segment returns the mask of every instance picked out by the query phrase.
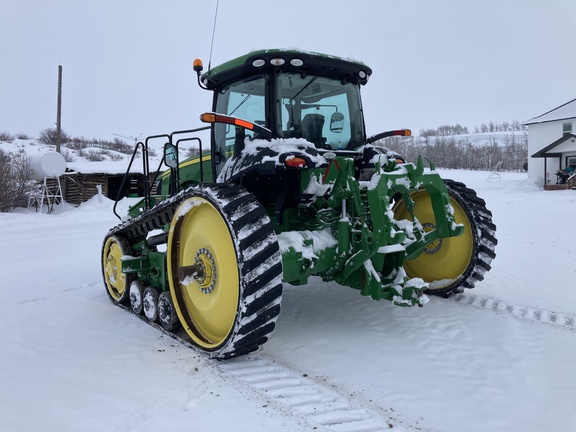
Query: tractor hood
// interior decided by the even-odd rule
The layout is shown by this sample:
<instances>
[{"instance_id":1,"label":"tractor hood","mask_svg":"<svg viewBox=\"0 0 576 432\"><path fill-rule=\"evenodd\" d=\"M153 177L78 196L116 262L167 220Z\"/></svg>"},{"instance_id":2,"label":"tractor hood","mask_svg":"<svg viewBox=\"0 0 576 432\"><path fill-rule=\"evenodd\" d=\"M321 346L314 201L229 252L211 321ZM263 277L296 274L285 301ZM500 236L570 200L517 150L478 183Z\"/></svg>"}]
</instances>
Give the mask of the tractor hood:
<instances>
[{"instance_id":1,"label":"tractor hood","mask_svg":"<svg viewBox=\"0 0 576 432\"><path fill-rule=\"evenodd\" d=\"M293 139L272 139L271 141L261 140L246 141L245 147L239 155L228 160L218 178L217 182L232 182L238 178L251 173L257 172L261 174L273 174L277 168L286 166L286 160L296 157L304 160L306 168L314 168L324 166L328 166L328 162L318 151L314 145L303 139Z\"/></svg>"}]
</instances>

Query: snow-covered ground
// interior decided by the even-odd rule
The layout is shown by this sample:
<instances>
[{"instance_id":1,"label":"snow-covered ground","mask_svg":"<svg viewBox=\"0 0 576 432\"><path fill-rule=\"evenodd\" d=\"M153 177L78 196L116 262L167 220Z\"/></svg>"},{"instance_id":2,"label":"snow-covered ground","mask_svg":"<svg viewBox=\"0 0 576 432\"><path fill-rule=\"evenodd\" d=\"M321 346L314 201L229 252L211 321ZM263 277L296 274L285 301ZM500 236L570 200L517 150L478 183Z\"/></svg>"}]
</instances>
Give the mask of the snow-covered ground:
<instances>
[{"instance_id":1,"label":"snow-covered ground","mask_svg":"<svg viewBox=\"0 0 576 432\"><path fill-rule=\"evenodd\" d=\"M486 182L489 172L441 171L445 177L463 181L483 196L493 213L499 242L492 270L475 289L449 300L433 298L425 307L406 309L361 297L356 291L317 279L302 287L286 286L276 332L258 353L221 363L206 358L110 303L101 279L100 258L102 240L108 229L117 223L108 200L96 198L78 208L67 207L49 215L19 209L11 213L0 213L0 235L2 239L0 319L0 431L20 432L53 431L252 431L377 431L389 429L404 431L536 432L576 430L574 399L576 388L576 228L571 211L576 207L576 191L543 191L523 174L502 173L501 180Z\"/></svg>"}]
</instances>

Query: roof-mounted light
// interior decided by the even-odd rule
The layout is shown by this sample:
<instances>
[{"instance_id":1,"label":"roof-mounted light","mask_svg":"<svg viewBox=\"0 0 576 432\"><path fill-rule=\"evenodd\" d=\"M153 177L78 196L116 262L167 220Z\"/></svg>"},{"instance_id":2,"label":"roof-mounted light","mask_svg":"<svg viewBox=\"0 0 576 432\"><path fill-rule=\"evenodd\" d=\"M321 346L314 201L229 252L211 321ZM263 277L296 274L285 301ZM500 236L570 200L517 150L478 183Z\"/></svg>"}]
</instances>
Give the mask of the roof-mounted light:
<instances>
[{"instance_id":1,"label":"roof-mounted light","mask_svg":"<svg viewBox=\"0 0 576 432\"><path fill-rule=\"evenodd\" d=\"M262 59L257 59L253 61L252 64L255 67L261 67L265 65L265 61Z\"/></svg>"},{"instance_id":2,"label":"roof-mounted light","mask_svg":"<svg viewBox=\"0 0 576 432\"><path fill-rule=\"evenodd\" d=\"M294 58L290 60L290 63L292 66L299 67L303 66L304 63L303 60L302 60L298 58Z\"/></svg>"},{"instance_id":3,"label":"roof-mounted light","mask_svg":"<svg viewBox=\"0 0 576 432\"><path fill-rule=\"evenodd\" d=\"M281 66L285 64L285 59L283 58L273 58L270 60L270 64L271 64L274 66Z\"/></svg>"},{"instance_id":4,"label":"roof-mounted light","mask_svg":"<svg viewBox=\"0 0 576 432\"><path fill-rule=\"evenodd\" d=\"M203 64L201 60L199 59L195 59L193 62L193 70L198 73L201 73L203 69Z\"/></svg>"}]
</instances>

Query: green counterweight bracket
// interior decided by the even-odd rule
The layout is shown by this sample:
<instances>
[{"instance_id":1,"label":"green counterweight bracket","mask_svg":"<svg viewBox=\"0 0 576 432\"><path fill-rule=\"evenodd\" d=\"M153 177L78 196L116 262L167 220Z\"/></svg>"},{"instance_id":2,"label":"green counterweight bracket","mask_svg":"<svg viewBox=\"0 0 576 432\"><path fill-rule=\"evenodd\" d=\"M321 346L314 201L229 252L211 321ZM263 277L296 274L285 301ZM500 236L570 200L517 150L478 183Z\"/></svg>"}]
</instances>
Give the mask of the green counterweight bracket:
<instances>
[{"instance_id":1,"label":"green counterweight bracket","mask_svg":"<svg viewBox=\"0 0 576 432\"><path fill-rule=\"evenodd\" d=\"M352 244L352 253L338 279L340 283L357 286L363 295L369 296L376 300L383 299L389 300L400 306L422 305L424 301L423 293L428 285L419 279L409 279L403 268L404 261L417 256L431 243L442 238L460 235L463 231L463 227L455 224L449 194L443 181L436 172L424 173L423 159L419 157L416 165L411 164L397 165L393 163L386 166L384 170L377 166L377 172L366 187L366 196L372 230L365 228L354 233L361 238ZM403 198L413 217L413 203L409 194L422 189L429 194L436 221L434 228L426 232L417 222L403 227L412 226L412 232L400 229L390 205L394 196ZM351 196L360 197L360 193L355 193ZM344 227L340 225L339 232L343 231Z\"/></svg>"},{"instance_id":2,"label":"green counterweight bracket","mask_svg":"<svg viewBox=\"0 0 576 432\"><path fill-rule=\"evenodd\" d=\"M308 205L317 219L315 226L324 226L323 230L285 232L279 235L280 245L287 244L283 251L284 281L295 284L305 283L309 275L316 275L359 290L361 294L377 300L386 299L400 306L423 305L427 300L424 292L429 286L420 278L408 278L403 267L406 260L416 258L433 242L442 238L460 235L464 227L455 223L449 194L443 181L436 172L425 173L422 158L415 164L398 165L393 160L383 168L376 163L376 172L369 181L359 182L354 175L354 162L352 158L338 157L321 173L310 174L304 181L303 190L313 181L330 187L328 193L315 199ZM435 226L423 228L414 216L412 194L423 190L430 196L430 202L435 218ZM396 221L392 204L402 198L413 220ZM314 233L321 233L334 239L334 243L320 252L317 248L319 243L313 239ZM327 219L326 212L340 217Z\"/></svg>"}]
</instances>

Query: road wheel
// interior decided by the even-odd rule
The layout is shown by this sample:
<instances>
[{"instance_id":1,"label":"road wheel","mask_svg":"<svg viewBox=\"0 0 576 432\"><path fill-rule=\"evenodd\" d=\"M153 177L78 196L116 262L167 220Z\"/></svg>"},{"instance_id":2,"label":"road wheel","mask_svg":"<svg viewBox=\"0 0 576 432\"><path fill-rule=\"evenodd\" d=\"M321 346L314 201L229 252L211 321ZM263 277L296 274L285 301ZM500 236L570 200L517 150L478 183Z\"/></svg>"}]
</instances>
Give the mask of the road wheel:
<instances>
[{"instance_id":1,"label":"road wheel","mask_svg":"<svg viewBox=\"0 0 576 432\"><path fill-rule=\"evenodd\" d=\"M427 293L446 297L456 292L462 292L463 288L473 288L476 282L483 280L485 273L491 268L490 264L495 255L495 249L497 241L494 236L496 227L492 220L492 214L486 207L485 201L478 197L475 192L461 183L450 180L444 180L450 196L456 223L464 225L464 233L460 236L441 239L429 245L416 259L405 261L404 268L409 277L419 277L430 284ZM423 189L410 194L414 204L414 215L426 231L435 228L435 219L429 194ZM394 216L396 220L411 219L409 212L403 201L399 201L394 207Z\"/></svg>"},{"instance_id":2,"label":"road wheel","mask_svg":"<svg viewBox=\"0 0 576 432\"><path fill-rule=\"evenodd\" d=\"M184 200L177 209L171 224L167 248L168 275L174 307L181 323L194 344L199 348L217 358L227 358L251 352L263 344L274 327L279 310L282 291L281 278L281 257L276 237L265 211L253 196L240 187L231 185L217 185L210 189L198 189L194 195Z\"/></svg>"},{"instance_id":3,"label":"road wheel","mask_svg":"<svg viewBox=\"0 0 576 432\"><path fill-rule=\"evenodd\" d=\"M164 329L168 331L172 331L176 327L178 323L178 318L176 314L171 296L169 292L165 291L160 294L158 298L158 320Z\"/></svg>"},{"instance_id":4,"label":"road wheel","mask_svg":"<svg viewBox=\"0 0 576 432\"><path fill-rule=\"evenodd\" d=\"M143 311L145 316L149 321L154 322L158 319L158 292L154 287L149 286L144 289L143 294Z\"/></svg>"},{"instance_id":5,"label":"road wheel","mask_svg":"<svg viewBox=\"0 0 576 432\"><path fill-rule=\"evenodd\" d=\"M133 281L130 286L129 293L130 305L134 313L140 315L143 311L143 293L144 287L141 281Z\"/></svg>"}]
</instances>

